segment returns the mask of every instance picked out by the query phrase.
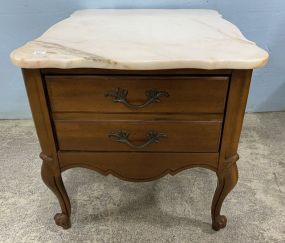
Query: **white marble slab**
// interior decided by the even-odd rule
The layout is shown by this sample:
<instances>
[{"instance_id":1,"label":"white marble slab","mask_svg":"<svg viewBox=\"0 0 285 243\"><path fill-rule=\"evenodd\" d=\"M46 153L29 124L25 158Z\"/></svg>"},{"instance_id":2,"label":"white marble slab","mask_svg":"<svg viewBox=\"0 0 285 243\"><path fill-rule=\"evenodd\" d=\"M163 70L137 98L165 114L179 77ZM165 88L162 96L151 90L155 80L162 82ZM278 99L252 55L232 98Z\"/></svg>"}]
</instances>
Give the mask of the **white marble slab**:
<instances>
[{"instance_id":1,"label":"white marble slab","mask_svg":"<svg viewBox=\"0 0 285 243\"><path fill-rule=\"evenodd\" d=\"M58 23L37 39L12 52L11 57L13 63L23 68L96 68L140 70L187 68L216 69L251 69L263 66L268 61L268 53L244 37L237 27L222 18L220 14L213 10L185 10L85 10L77 11L67 19Z\"/></svg>"}]
</instances>

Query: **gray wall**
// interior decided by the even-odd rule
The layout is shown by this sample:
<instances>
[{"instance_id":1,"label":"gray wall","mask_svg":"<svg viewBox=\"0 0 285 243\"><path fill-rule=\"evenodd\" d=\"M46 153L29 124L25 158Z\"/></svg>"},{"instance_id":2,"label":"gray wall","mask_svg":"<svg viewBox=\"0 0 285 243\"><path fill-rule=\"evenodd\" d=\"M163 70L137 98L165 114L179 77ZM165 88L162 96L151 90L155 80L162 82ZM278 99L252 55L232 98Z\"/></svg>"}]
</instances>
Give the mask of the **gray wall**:
<instances>
[{"instance_id":1,"label":"gray wall","mask_svg":"<svg viewBox=\"0 0 285 243\"><path fill-rule=\"evenodd\" d=\"M283 72L285 68L285 0L279 0L167 0L105 0L103 1L95 0L13 0L9 1L1 1L0 14L0 118L31 118L20 70L12 65L9 59L9 53L15 48L20 46L30 40L37 37L53 24L67 17L74 11L78 9L91 8L208 8L217 9L226 18L238 26L246 37L254 41L269 52L271 56L270 61L266 68L255 71L251 88L247 110L251 112L285 110L285 76Z\"/></svg>"}]
</instances>

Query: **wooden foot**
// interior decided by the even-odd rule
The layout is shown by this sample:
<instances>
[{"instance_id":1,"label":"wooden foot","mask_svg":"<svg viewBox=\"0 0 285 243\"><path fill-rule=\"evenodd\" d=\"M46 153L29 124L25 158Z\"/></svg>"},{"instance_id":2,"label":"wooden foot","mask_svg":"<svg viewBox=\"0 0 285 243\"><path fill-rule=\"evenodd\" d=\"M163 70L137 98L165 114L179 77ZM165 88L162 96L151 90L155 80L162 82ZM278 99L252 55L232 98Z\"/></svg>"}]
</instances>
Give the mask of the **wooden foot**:
<instances>
[{"instance_id":1,"label":"wooden foot","mask_svg":"<svg viewBox=\"0 0 285 243\"><path fill-rule=\"evenodd\" d=\"M238 159L238 155L236 155L232 157L225 161L225 167L221 171L217 172L218 180L217 188L216 189L212 203L212 208L211 212L212 216L212 228L217 231L225 227L226 227L227 221L227 220L226 216L220 214L221 209L223 202L226 197L235 186L237 184L238 178L238 171L237 167L236 162Z\"/></svg>"},{"instance_id":2,"label":"wooden foot","mask_svg":"<svg viewBox=\"0 0 285 243\"><path fill-rule=\"evenodd\" d=\"M62 213L57 213L54 217L54 218L56 225L60 226L64 229L67 229L71 227L70 217Z\"/></svg>"},{"instance_id":3,"label":"wooden foot","mask_svg":"<svg viewBox=\"0 0 285 243\"><path fill-rule=\"evenodd\" d=\"M218 231L223 228L225 228L227 223L227 219L226 216L222 215L220 215L216 216L213 220L212 224L212 228L217 231Z\"/></svg>"},{"instance_id":4,"label":"wooden foot","mask_svg":"<svg viewBox=\"0 0 285 243\"><path fill-rule=\"evenodd\" d=\"M47 156L41 154L41 156L40 156L43 160L42 168L41 171L41 175L44 182L49 188L56 196L60 204L60 205L62 212L55 215L54 218L56 224L66 229L70 228L71 226L70 220L71 208L70 202L64 186L60 172L55 172L54 168L50 165L52 165L52 159L47 157Z\"/></svg>"}]
</instances>

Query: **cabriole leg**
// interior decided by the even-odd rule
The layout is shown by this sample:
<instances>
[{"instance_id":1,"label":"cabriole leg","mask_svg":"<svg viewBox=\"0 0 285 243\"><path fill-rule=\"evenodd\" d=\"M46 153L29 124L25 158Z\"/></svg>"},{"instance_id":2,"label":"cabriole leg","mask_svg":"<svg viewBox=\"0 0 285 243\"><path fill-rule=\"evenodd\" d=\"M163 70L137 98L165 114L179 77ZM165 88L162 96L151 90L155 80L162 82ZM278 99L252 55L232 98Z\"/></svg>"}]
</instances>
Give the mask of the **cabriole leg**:
<instances>
[{"instance_id":1,"label":"cabriole leg","mask_svg":"<svg viewBox=\"0 0 285 243\"><path fill-rule=\"evenodd\" d=\"M52 159L45 156L45 155L41 154L41 158L43 159L43 162L41 170L41 175L44 182L49 188L56 196L60 204L61 209L62 211L61 213L57 213L54 217L55 223L65 229L67 229L71 227L70 216L71 212L71 208L70 201L66 192L62 179L60 172L56 173L55 174L54 170L51 165Z\"/></svg>"},{"instance_id":2,"label":"cabriole leg","mask_svg":"<svg viewBox=\"0 0 285 243\"><path fill-rule=\"evenodd\" d=\"M212 228L217 231L225 227L227 223L227 219L225 215L220 215L221 208L224 200L226 197L235 186L237 184L238 178L238 171L237 167L236 162L238 159L238 155L235 155L229 159L225 162L226 166L222 171L218 172L217 173L218 181L217 186L212 203L211 216L212 214Z\"/></svg>"}]
</instances>

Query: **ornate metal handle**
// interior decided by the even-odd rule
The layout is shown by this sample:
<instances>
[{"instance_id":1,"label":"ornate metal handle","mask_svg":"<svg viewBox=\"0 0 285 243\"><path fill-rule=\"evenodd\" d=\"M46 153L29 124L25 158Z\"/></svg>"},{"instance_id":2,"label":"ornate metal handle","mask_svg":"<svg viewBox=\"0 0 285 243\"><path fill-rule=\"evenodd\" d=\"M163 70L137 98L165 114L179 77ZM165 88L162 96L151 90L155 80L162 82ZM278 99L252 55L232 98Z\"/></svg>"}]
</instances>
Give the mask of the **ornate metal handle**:
<instances>
[{"instance_id":1,"label":"ornate metal handle","mask_svg":"<svg viewBox=\"0 0 285 243\"><path fill-rule=\"evenodd\" d=\"M118 89L114 91L109 91L105 93L105 96L108 97L114 97L113 102L116 103L122 103L128 107L132 109L139 109L143 108L152 103L156 103L160 102L160 97L169 97L169 93L165 91L159 91L155 89L153 89L145 91L145 95L147 99L143 104L130 104L128 100L127 101L128 90L120 88L116 88Z\"/></svg>"},{"instance_id":2,"label":"ornate metal handle","mask_svg":"<svg viewBox=\"0 0 285 243\"><path fill-rule=\"evenodd\" d=\"M146 134L147 141L143 144L139 145L132 144L129 140L129 136L130 134L128 132L120 130L120 131L115 132L110 134L109 137L115 141L129 145L131 148L136 149L142 149L149 145L154 143L158 143L162 137L167 137L167 135L162 133L159 133L155 131L151 131Z\"/></svg>"}]
</instances>

